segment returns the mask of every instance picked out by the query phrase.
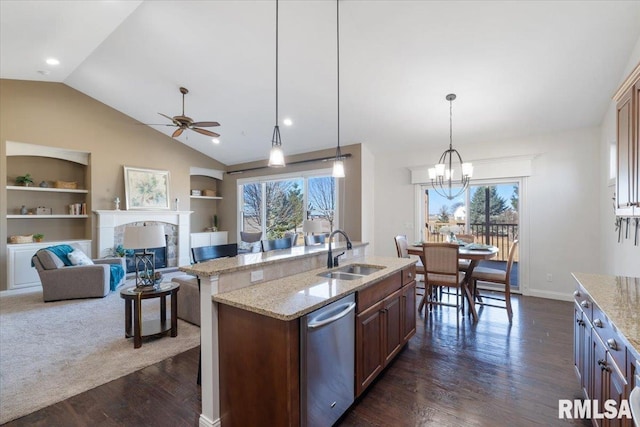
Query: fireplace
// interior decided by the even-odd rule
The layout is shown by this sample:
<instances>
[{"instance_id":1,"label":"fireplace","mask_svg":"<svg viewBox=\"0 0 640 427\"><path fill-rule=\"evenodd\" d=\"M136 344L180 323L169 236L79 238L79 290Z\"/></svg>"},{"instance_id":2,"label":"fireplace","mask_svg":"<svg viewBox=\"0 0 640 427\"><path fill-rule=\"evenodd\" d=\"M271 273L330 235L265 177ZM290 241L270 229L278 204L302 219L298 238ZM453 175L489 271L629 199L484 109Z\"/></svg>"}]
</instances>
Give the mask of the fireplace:
<instances>
[{"instance_id":1,"label":"fireplace","mask_svg":"<svg viewBox=\"0 0 640 427\"><path fill-rule=\"evenodd\" d=\"M154 269L164 268L168 267L168 244L169 236L165 234L165 247L150 248L146 248L146 252L150 252L154 253ZM125 257L126 261L126 273L132 273L136 272L136 267L134 257L134 253L141 253L145 251L145 248L139 248L129 252ZM144 264L139 260L139 270L144 270Z\"/></svg>"},{"instance_id":2,"label":"fireplace","mask_svg":"<svg viewBox=\"0 0 640 427\"><path fill-rule=\"evenodd\" d=\"M190 236L190 219L191 211L141 211L99 210L94 211L97 218L96 224L97 248L97 253L99 257L111 256L117 244L122 242L121 237L125 225L139 225L156 223L164 225L167 239L166 267L177 267L191 264L189 254L190 246L189 242Z\"/></svg>"}]
</instances>

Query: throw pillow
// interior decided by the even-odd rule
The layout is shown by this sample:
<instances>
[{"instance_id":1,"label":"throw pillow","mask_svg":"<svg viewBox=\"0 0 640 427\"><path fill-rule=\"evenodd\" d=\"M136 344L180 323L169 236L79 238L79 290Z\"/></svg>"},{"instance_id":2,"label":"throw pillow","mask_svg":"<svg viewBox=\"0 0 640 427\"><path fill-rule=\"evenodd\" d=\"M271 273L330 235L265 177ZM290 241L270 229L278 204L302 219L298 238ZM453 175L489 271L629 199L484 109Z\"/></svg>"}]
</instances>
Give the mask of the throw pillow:
<instances>
[{"instance_id":1,"label":"throw pillow","mask_svg":"<svg viewBox=\"0 0 640 427\"><path fill-rule=\"evenodd\" d=\"M67 256L73 265L91 265L95 264L93 262L85 253L78 249L76 249L68 254Z\"/></svg>"}]
</instances>

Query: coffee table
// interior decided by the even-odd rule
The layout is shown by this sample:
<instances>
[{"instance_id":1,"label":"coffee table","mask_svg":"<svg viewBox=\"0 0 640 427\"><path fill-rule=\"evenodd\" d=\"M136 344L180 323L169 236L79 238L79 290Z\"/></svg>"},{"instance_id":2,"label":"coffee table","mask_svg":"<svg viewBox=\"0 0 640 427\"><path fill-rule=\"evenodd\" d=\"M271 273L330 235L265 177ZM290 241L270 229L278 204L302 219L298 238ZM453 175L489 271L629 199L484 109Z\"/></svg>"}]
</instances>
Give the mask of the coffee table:
<instances>
[{"instance_id":1,"label":"coffee table","mask_svg":"<svg viewBox=\"0 0 640 427\"><path fill-rule=\"evenodd\" d=\"M166 282L159 285L157 289L144 291L139 291L134 287L128 287L121 290L120 295L125 301L125 338L134 337L134 348L139 348L142 344L142 337L145 337L164 334L170 330L171 337L176 337L178 332L177 327L177 295L180 285L174 282ZM160 298L160 319L142 321L142 299ZM171 313L169 319L167 319L166 312L166 298L169 294L171 298Z\"/></svg>"}]
</instances>

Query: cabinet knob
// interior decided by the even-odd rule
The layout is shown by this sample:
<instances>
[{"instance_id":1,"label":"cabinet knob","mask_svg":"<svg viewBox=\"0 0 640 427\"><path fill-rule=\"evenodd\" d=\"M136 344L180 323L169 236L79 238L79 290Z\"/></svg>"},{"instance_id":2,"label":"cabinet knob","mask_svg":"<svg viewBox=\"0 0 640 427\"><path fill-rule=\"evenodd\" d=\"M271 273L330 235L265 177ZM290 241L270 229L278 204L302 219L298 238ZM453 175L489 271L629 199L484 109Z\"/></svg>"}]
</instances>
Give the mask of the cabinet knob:
<instances>
[{"instance_id":1,"label":"cabinet knob","mask_svg":"<svg viewBox=\"0 0 640 427\"><path fill-rule=\"evenodd\" d=\"M575 290L577 291L574 291L573 295L575 296L573 297L580 297L580 293L579 290Z\"/></svg>"},{"instance_id":2,"label":"cabinet knob","mask_svg":"<svg viewBox=\"0 0 640 427\"><path fill-rule=\"evenodd\" d=\"M410 271L410 273L408 273L408 277L410 280L413 276L413 275Z\"/></svg>"},{"instance_id":3,"label":"cabinet knob","mask_svg":"<svg viewBox=\"0 0 640 427\"><path fill-rule=\"evenodd\" d=\"M584 308L589 308L589 302L585 300L586 301L582 301L580 305Z\"/></svg>"},{"instance_id":4,"label":"cabinet knob","mask_svg":"<svg viewBox=\"0 0 640 427\"><path fill-rule=\"evenodd\" d=\"M616 340L612 338L608 338L610 339L607 339L607 344L610 349L614 350L618 350L618 346Z\"/></svg>"},{"instance_id":5,"label":"cabinet knob","mask_svg":"<svg viewBox=\"0 0 640 427\"><path fill-rule=\"evenodd\" d=\"M598 365L601 366L601 367L606 365L606 363L604 359L599 359L597 362Z\"/></svg>"},{"instance_id":6,"label":"cabinet knob","mask_svg":"<svg viewBox=\"0 0 640 427\"><path fill-rule=\"evenodd\" d=\"M593 323L595 327L602 328L603 326L602 321L599 319L595 319Z\"/></svg>"}]
</instances>

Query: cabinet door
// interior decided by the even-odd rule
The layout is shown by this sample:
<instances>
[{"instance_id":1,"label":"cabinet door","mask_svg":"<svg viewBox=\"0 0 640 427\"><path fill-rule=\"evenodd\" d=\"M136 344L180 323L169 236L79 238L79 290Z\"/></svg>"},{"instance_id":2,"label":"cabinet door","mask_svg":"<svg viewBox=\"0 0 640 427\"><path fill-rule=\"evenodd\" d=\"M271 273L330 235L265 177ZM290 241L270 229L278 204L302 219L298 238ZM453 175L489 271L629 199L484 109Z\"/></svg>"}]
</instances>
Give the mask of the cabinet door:
<instances>
[{"instance_id":1,"label":"cabinet door","mask_svg":"<svg viewBox=\"0 0 640 427\"><path fill-rule=\"evenodd\" d=\"M402 290L398 290L384 300L383 313L384 317L384 347L385 351L384 356L384 365L388 364L400 350L404 342L403 339L403 324L401 321L401 312Z\"/></svg>"},{"instance_id":2,"label":"cabinet door","mask_svg":"<svg viewBox=\"0 0 640 427\"><path fill-rule=\"evenodd\" d=\"M597 410L599 413L603 413L603 405L606 398L608 384L607 361L607 353L606 348L597 334L593 333L591 341L592 345L592 370L593 388L589 397L591 399L597 401ZM593 418L593 424L597 426L603 426L603 420L599 419Z\"/></svg>"},{"instance_id":3,"label":"cabinet door","mask_svg":"<svg viewBox=\"0 0 640 427\"><path fill-rule=\"evenodd\" d=\"M380 302L356 316L356 395L360 395L383 369L383 321L382 314L383 302Z\"/></svg>"},{"instance_id":4,"label":"cabinet door","mask_svg":"<svg viewBox=\"0 0 640 427\"><path fill-rule=\"evenodd\" d=\"M403 326L402 333L403 342L407 341L416 333L416 282L414 281L406 285L402 289L402 302L401 307L402 311L401 316Z\"/></svg>"},{"instance_id":5,"label":"cabinet door","mask_svg":"<svg viewBox=\"0 0 640 427\"><path fill-rule=\"evenodd\" d=\"M631 88L622 98L618 103L617 108L617 155L616 208L617 206L616 214L621 215L631 215L633 211L633 206L631 208L633 179L634 177L633 168L634 164L633 135L633 110L632 97L634 88Z\"/></svg>"},{"instance_id":6,"label":"cabinet door","mask_svg":"<svg viewBox=\"0 0 640 427\"><path fill-rule=\"evenodd\" d=\"M584 362L583 364L584 356L583 354L584 350L584 323L582 319L582 312L576 304L574 304L574 331L573 354L575 370L582 388L584 389L583 375L584 369Z\"/></svg>"},{"instance_id":7,"label":"cabinet door","mask_svg":"<svg viewBox=\"0 0 640 427\"><path fill-rule=\"evenodd\" d=\"M609 400L614 400L616 404L615 408L619 410L622 400L628 398L628 384L624 376L620 371L612 358L608 358L605 370L607 378L607 381L604 399ZM618 417L610 419L605 418L604 425L614 427L632 427L632 421L624 417L619 419Z\"/></svg>"}]
</instances>

